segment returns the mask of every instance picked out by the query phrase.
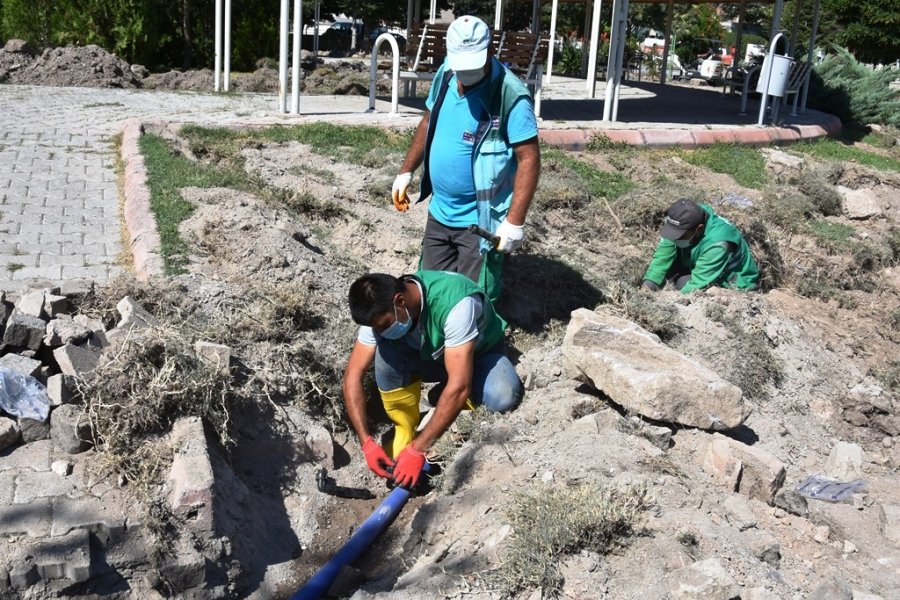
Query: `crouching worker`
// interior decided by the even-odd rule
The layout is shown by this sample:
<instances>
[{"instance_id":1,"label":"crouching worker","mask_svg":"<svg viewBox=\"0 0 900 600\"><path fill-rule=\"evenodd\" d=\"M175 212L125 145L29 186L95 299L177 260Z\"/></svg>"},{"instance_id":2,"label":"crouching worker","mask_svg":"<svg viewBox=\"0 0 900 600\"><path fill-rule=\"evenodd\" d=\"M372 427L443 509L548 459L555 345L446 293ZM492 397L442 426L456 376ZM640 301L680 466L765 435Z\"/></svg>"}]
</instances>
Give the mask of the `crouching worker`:
<instances>
[{"instance_id":1,"label":"crouching worker","mask_svg":"<svg viewBox=\"0 0 900 600\"><path fill-rule=\"evenodd\" d=\"M450 426L465 407L479 404L492 411L503 412L515 408L523 395L523 388L512 364L503 352L503 339L507 324L496 312L482 289L464 275L450 272L425 270L398 278L384 274L368 274L356 280L350 287L349 300L352 319L361 326L344 374L343 385L344 400L351 424L359 438L369 468L379 476L393 479L397 485L412 486L417 482L429 448ZM386 413L396 426L390 448L382 448L369 433L362 377L374 362L376 381ZM420 420L419 403L422 381L443 384L434 412L428 423L417 433Z\"/></svg>"},{"instance_id":2,"label":"crouching worker","mask_svg":"<svg viewBox=\"0 0 900 600\"><path fill-rule=\"evenodd\" d=\"M706 204L699 204L687 199L679 199L669 208L660 232L660 240L644 277L642 287L656 292L667 283L684 293L716 286L727 288L751 290L758 288L759 270L747 243L738 229L726 219L719 216Z\"/></svg>"}]
</instances>

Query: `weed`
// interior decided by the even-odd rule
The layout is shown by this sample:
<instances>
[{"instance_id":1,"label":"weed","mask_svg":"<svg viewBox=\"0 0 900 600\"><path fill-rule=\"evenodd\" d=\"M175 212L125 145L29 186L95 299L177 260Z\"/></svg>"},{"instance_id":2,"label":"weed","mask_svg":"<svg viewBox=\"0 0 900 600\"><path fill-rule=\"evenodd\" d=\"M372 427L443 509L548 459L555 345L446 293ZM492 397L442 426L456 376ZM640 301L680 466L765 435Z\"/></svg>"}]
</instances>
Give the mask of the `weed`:
<instances>
[{"instance_id":1,"label":"weed","mask_svg":"<svg viewBox=\"0 0 900 600\"><path fill-rule=\"evenodd\" d=\"M622 313L624 317L636 322L645 329L657 335L664 341L670 341L680 334L684 328L683 322L674 305L665 302L652 293L621 281L616 281L609 284L605 292L608 301Z\"/></svg>"},{"instance_id":2,"label":"weed","mask_svg":"<svg viewBox=\"0 0 900 600\"><path fill-rule=\"evenodd\" d=\"M882 384L884 388L895 394L900 394L900 361L894 360L885 367L874 371L874 375Z\"/></svg>"},{"instance_id":3,"label":"weed","mask_svg":"<svg viewBox=\"0 0 900 600\"><path fill-rule=\"evenodd\" d=\"M770 224L782 231L789 234L799 232L805 228L808 218L815 213L815 208L810 200L804 195L795 193L791 191L786 191L782 188L767 188L760 206L761 217L765 222Z\"/></svg>"},{"instance_id":4,"label":"weed","mask_svg":"<svg viewBox=\"0 0 900 600\"><path fill-rule=\"evenodd\" d=\"M487 580L507 596L512 596L523 590L539 588L547 595L556 595L564 584L559 565L566 557L583 549L603 553L620 544L633 534L643 512L648 508L650 501L646 487L636 486L618 489L588 484L566 487L543 485L536 485L513 495L506 517L513 530L501 567L487 575Z\"/></svg>"},{"instance_id":5,"label":"weed","mask_svg":"<svg viewBox=\"0 0 900 600\"><path fill-rule=\"evenodd\" d=\"M696 536L691 532L687 531L683 531L676 535L676 540L682 545L688 548L692 549L698 546L699 542Z\"/></svg>"},{"instance_id":6,"label":"weed","mask_svg":"<svg viewBox=\"0 0 900 600\"><path fill-rule=\"evenodd\" d=\"M745 328L737 318L729 316L721 305L711 304L705 308L706 317L723 325L734 337L733 347L734 357L725 367L726 371L725 378L742 390L745 396L755 401L763 401L769 398L768 385L780 385L784 375L783 365L772 353L765 335L762 331Z\"/></svg>"},{"instance_id":7,"label":"weed","mask_svg":"<svg viewBox=\"0 0 900 600\"><path fill-rule=\"evenodd\" d=\"M852 226L821 220L810 223L809 228L811 233L821 247L831 254L837 254L850 250L850 241L856 230Z\"/></svg>"},{"instance_id":8,"label":"weed","mask_svg":"<svg viewBox=\"0 0 900 600\"><path fill-rule=\"evenodd\" d=\"M635 184L626 177L618 173L603 171L595 166L576 157L570 153L554 148L542 147L542 172L557 173L563 182L560 188L565 188L566 183L575 189L567 195L575 195L577 207L585 206L591 198L600 198L615 199L635 188ZM572 200L562 203L562 208L573 208Z\"/></svg>"},{"instance_id":9,"label":"weed","mask_svg":"<svg viewBox=\"0 0 900 600\"><path fill-rule=\"evenodd\" d=\"M684 151L683 158L689 163L710 169L716 172L730 175L739 184L747 188L760 189L766 183L767 179L765 168L765 160L760 151L755 148L732 144L717 143L706 148Z\"/></svg>"},{"instance_id":10,"label":"weed","mask_svg":"<svg viewBox=\"0 0 900 600\"><path fill-rule=\"evenodd\" d=\"M797 291L801 296L826 301L835 300L841 308L853 309L857 303L847 295L842 293L833 280L830 267L823 263L817 263L803 273L798 279L795 285Z\"/></svg>"},{"instance_id":11,"label":"weed","mask_svg":"<svg viewBox=\"0 0 900 600\"><path fill-rule=\"evenodd\" d=\"M887 245L891 255L891 260L895 263L900 262L900 228L892 227L888 234L887 241Z\"/></svg>"},{"instance_id":12,"label":"weed","mask_svg":"<svg viewBox=\"0 0 900 600\"><path fill-rule=\"evenodd\" d=\"M627 153L633 150L634 147L622 142L613 142L608 136L601 132L595 132L590 138L587 144L587 150L590 152L623 152Z\"/></svg>"},{"instance_id":13,"label":"weed","mask_svg":"<svg viewBox=\"0 0 900 600\"><path fill-rule=\"evenodd\" d=\"M626 230L638 230L634 233L656 236L667 210L676 199L683 198L697 198L701 195L698 189L664 178L659 178L650 185L632 189L621 196L610 201L610 207ZM606 215L598 211L598 215L608 222Z\"/></svg>"},{"instance_id":14,"label":"weed","mask_svg":"<svg viewBox=\"0 0 900 600\"><path fill-rule=\"evenodd\" d=\"M19 263L8 263L6 268L9 273L14 273L26 267L24 266L26 265Z\"/></svg>"},{"instance_id":15,"label":"weed","mask_svg":"<svg viewBox=\"0 0 900 600\"><path fill-rule=\"evenodd\" d=\"M809 168L801 174L795 183L800 191L810 202L815 211L825 216L838 216L842 214L842 200L836 189L828 180L827 175Z\"/></svg>"},{"instance_id":16,"label":"weed","mask_svg":"<svg viewBox=\"0 0 900 600\"><path fill-rule=\"evenodd\" d=\"M347 163L382 162L392 153L400 154L406 151L411 140L412 132L399 133L395 131L372 126L357 126L337 125L325 122L318 122L289 127L277 126L262 130L254 134L255 138L280 143L295 141L308 145L313 152L333 157Z\"/></svg>"},{"instance_id":17,"label":"weed","mask_svg":"<svg viewBox=\"0 0 900 600\"><path fill-rule=\"evenodd\" d=\"M798 143L792 146L792 149L820 158L841 162L852 162L872 167L879 170L900 172L900 160L860 149L851 145L847 145L831 138L823 138L816 141Z\"/></svg>"},{"instance_id":18,"label":"weed","mask_svg":"<svg viewBox=\"0 0 900 600\"><path fill-rule=\"evenodd\" d=\"M321 183L329 185L335 185L339 182L334 172L329 170L307 165L303 165L301 166L293 166L287 169L287 172L293 175L303 177L309 177L314 179Z\"/></svg>"},{"instance_id":19,"label":"weed","mask_svg":"<svg viewBox=\"0 0 900 600\"><path fill-rule=\"evenodd\" d=\"M763 221L759 219L754 219L743 230L744 237L754 251L753 253L760 271L760 290L767 291L779 287L783 282L785 274L785 265L776 240L770 233Z\"/></svg>"}]
</instances>

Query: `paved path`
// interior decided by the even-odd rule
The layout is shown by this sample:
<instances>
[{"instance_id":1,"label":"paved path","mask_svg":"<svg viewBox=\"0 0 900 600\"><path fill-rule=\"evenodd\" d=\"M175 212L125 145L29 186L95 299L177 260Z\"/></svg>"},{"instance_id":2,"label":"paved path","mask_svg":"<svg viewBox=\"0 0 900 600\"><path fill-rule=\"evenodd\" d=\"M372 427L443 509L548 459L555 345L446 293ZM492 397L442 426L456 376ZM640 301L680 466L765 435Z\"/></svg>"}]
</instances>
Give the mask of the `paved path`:
<instances>
[{"instance_id":1,"label":"paved path","mask_svg":"<svg viewBox=\"0 0 900 600\"><path fill-rule=\"evenodd\" d=\"M422 101L404 102L400 115L388 115L390 104L379 99L376 113L367 113L368 98L357 96L302 96L300 116L276 115L277 99L274 94L231 94L0 85L0 291L19 291L28 280L58 281L80 279L104 282L119 271L122 240L114 138L125 120L136 117L148 121L190 122L209 125L236 123L294 123L317 120L414 126L420 118ZM745 140L729 132L721 141L759 143L796 140L792 137L770 137L771 131L744 126L755 124L754 116L736 117L736 99L697 90L638 84L624 91L621 112L626 123L601 123L602 100L584 100L583 82L557 77L544 105L542 135L546 141L574 148L582 147L595 130L602 130L617 141L639 144L683 144L708 143L719 139L720 132L706 132L710 123L750 136ZM807 115L791 119L793 126L818 122L828 116L811 110ZM822 134L815 128L811 135Z\"/></svg>"}]
</instances>

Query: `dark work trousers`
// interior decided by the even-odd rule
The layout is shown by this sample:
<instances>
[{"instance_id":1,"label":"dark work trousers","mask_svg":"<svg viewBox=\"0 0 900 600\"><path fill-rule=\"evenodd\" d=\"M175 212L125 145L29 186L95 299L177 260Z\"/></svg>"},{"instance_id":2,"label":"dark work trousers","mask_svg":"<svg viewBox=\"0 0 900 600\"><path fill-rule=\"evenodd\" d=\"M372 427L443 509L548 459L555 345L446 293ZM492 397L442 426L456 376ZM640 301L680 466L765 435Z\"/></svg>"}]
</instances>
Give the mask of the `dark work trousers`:
<instances>
[{"instance_id":1,"label":"dark work trousers","mask_svg":"<svg viewBox=\"0 0 900 600\"><path fill-rule=\"evenodd\" d=\"M439 222L429 213L424 234L422 253L421 268L427 270L435 270L457 272L466 276L476 283L481 283L483 257L480 251L480 237L470 232L465 228L454 228L446 226Z\"/></svg>"}]
</instances>

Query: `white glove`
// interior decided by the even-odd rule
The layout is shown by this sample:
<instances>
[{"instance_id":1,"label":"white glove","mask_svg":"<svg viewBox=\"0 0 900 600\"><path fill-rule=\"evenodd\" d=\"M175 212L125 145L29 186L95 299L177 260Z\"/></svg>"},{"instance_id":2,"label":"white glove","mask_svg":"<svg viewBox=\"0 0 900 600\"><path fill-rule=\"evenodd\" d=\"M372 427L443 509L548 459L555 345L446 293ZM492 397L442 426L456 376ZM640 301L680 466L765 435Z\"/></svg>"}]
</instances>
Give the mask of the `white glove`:
<instances>
[{"instance_id":1,"label":"white glove","mask_svg":"<svg viewBox=\"0 0 900 600\"><path fill-rule=\"evenodd\" d=\"M407 211L410 203L407 191L412 179L412 172L398 174L393 183L392 190L392 198L394 206L398 211L403 212Z\"/></svg>"},{"instance_id":2,"label":"white glove","mask_svg":"<svg viewBox=\"0 0 900 600\"><path fill-rule=\"evenodd\" d=\"M498 251L508 254L519 248L523 244L524 238L524 225L516 225L509 223L505 218L497 228L495 235L500 238L497 247Z\"/></svg>"}]
</instances>

